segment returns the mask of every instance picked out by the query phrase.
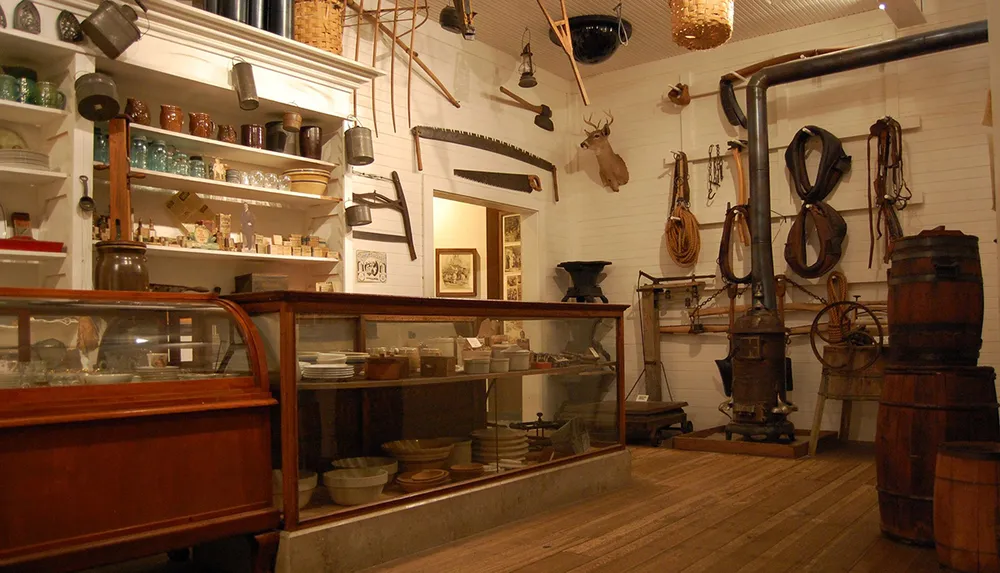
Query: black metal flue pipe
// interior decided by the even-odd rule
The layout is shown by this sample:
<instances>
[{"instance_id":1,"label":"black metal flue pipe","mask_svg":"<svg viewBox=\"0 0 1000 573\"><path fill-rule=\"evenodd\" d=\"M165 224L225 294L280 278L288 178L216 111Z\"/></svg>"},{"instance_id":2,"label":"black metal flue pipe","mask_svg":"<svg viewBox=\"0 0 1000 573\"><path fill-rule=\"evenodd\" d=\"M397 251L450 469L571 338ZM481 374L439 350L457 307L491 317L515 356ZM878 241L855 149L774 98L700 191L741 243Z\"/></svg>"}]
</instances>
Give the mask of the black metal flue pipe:
<instances>
[{"instance_id":1,"label":"black metal flue pipe","mask_svg":"<svg viewBox=\"0 0 1000 573\"><path fill-rule=\"evenodd\" d=\"M750 227L752 238L751 251L755 306L762 306L769 310L776 310L777 306L771 231L769 148L767 125L767 91L768 87L953 49L986 43L988 39L987 21L978 22L917 34L883 42L768 67L754 74L747 85L750 185Z\"/></svg>"}]
</instances>

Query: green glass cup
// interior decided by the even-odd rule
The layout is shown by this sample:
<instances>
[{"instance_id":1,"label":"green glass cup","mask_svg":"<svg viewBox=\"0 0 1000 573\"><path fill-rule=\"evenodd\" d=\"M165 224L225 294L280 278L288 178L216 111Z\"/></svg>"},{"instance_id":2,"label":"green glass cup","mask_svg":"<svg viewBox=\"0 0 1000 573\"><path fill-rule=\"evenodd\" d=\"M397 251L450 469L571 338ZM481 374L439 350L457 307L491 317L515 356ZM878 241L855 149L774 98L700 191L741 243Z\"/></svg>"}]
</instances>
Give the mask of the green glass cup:
<instances>
[{"instance_id":1,"label":"green glass cup","mask_svg":"<svg viewBox=\"0 0 1000 573\"><path fill-rule=\"evenodd\" d=\"M17 78L18 85L17 102L38 105L38 90L36 82L28 78Z\"/></svg>"},{"instance_id":2,"label":"green glass cup","mask_svg":"<svg viewBox=\"0 0 1000 573\"><path fill-rule=\"evenodd\" d=\"M58 86L52 82L43 81L37 83L38 95L38 103L45 107L57 109L65 109L66 103L66 98L64 94L58 90Z\"/></svg>"},{"instance_id":3,"label":"green glass cup","mask_svg":"<svg viewBox=\"0 0 1000 573\"><path fill-rule=\"evenodd\" d=\"M0 75L0 99L10 101L18 101L19 87L18 79L13 76L7 75Z\"/></svg>"}]
</instances>

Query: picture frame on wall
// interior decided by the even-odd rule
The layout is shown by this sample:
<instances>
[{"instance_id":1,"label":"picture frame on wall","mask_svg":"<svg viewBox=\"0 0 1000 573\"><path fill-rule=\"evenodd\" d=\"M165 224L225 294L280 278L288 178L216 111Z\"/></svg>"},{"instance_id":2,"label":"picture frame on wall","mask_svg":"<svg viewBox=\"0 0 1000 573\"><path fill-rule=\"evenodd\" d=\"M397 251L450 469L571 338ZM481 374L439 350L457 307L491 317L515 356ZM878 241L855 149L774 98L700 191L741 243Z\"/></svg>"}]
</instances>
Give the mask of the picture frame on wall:
<instances>
[{"instance_id":1,"label":"picture frame on wall","mask_svg":"<svg viewBox=\"0 0 1000 573\"><path fill-rule=\"evenodd\" d=\"M507 215L502 217L503 235L503 243L506 245L519 245L521 242L521 216L517 214Z\"/></svg>"},{"instance_id":2,"label":"picture frame on wall","mask_svg":"<svg viewBox=\"0 0 1000 573\"><path fill-rule=\"evenodd\" d=\"M504 246L504 262L503 267L504 273L513 273L520 274L522 266L521 259L521 245L516 245L512 246Z\"/></svg>"},{"instance_id":3,"label":"picture frame on wall","mask_svg":"<svg viewBox=\"0 0 1000 573\"><path fill-rule=\"evenodd\" d=\"M447 249L435 249L435 261L436 297L455 297L476 298L478 294L479 272L479 255L476 249L462 249L451 248Z\"/></svg>"}]
</instances>

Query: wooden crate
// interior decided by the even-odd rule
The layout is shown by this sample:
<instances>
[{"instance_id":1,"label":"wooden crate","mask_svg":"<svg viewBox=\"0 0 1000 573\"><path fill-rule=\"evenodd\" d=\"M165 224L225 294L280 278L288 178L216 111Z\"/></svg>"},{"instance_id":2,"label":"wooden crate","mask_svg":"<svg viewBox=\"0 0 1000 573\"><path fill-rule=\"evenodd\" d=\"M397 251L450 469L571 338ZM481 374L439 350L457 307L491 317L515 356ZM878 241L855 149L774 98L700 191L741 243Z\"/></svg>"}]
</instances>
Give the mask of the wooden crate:
<instances>
[{"instance_id":1,"label":"wooden crate","mask_svg":"<svg viewBox=\"0 0 1000 573\"><path fill-rule=\"evenodd\" d=\"M718 426L674 437L672 443L674 449L723 453L753 455L766 457L795 458L803 457L808 453L810 432L806 430L796 430L796 439L790 443L758 442L748 441L734 435L733 440L729 441L725 440L725 426ZM819 448L823 448L836 443L837 431L821 431L819 438Z\"/></svg>"}]
</instances>

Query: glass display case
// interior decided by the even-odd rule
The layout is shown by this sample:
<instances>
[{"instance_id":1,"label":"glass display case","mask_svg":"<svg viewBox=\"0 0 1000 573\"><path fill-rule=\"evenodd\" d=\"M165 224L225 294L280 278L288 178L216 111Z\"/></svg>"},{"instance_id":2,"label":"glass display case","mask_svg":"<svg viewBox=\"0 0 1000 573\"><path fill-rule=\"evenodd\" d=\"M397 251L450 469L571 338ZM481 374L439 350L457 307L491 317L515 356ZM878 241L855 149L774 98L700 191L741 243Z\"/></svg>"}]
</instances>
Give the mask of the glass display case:
<instances>
[{"instance_id":1,"label":"glass display case","mask_svg":"<svg viewBox=\"0 0 1000 573\"><path fill-rule=\"evenodd\" d=\"M249 317L237 305L213 296L125 292L0 289L0 498L0 569L60 571L77 569L183 547L229 535L260 532L278 526L278 512L272 508L270 450L270 409L276 403L267 386L265 357Z\"/></svg>"},{"instance_id":2,"label":"glass display case","mask_svg":"<svg viewBox=\"0 0 1000 573\"><path fill-rule=\"evenodd\" d=\"M283 490L275 499L284 512L286 529L294 529L486 483L623 448L622 315L627 306L600 304L531 303L296 292L234 294L228 298L243 306L258 329L269 359L271 388L279 395L281 435L273 440L274 486Z\"/></svg>"}]
</instances>

